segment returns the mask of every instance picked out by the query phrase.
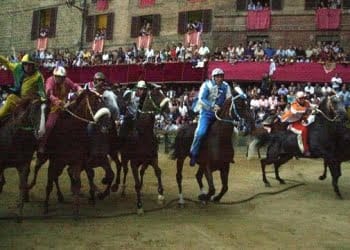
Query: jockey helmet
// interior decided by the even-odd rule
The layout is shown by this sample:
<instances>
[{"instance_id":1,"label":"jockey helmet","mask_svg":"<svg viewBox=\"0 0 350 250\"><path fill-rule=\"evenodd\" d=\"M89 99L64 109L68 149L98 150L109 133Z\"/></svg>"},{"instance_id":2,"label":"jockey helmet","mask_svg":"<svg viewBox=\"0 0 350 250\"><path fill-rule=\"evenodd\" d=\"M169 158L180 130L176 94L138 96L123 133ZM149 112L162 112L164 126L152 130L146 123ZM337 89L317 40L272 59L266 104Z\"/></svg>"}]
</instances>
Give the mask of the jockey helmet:
<instances>
[{"instance_id":1,"label":"jockey helmet","mask_svg":"<svg viewBox=\"0 0 350 250\"><path fill-rule=\"evenodd\" d=\"M138 81L138 82L136 86L138 88L142 88L143 89L147 88L146 82L142 80Z\"/></svg>"},{"instance_id":2,"label":"jockey helmet","mask_svg":"<svg viewBox=\"0 0 350 250\"><path fill-rule=\"evenodd\" d=\"M224 71L223 70L219 68L215 68L212 72L212 77L213 77L217 75L224 75Z\"/></svg>"},{"instance_id":3,"label":"jockey helmet","mask_svg":"<svg viewBox=\"0 0 350 250\"><path fill-rule=\"evenodd\" d=\"M306 96L306 94L302 91L298 91L295 96L297 100L298 99L305 98Z\"/></svg>"},{"instance_id":4,"label":"jockey helmet","mask_svg":"<svg viewBox=\"0 0 350 250\"><path fill-rule=\"evenodd\" d=\"M65 77L66 75L66 71L64 67L60 66L59 66L55 68L53 72L53 75L56 76Z\"/></svg>"},{"instance_id":5,"label":"jockey helmet","mask_svg":"<svg viewBox=\"0 0 350 250\"><path fill-rule=\"evenodd\" d=\"M36 62L32 55L28 54L25 54L22 59L21 62L23 63L32 64L36 64Z\"/></svg>"},{"instance_id":6,"label":"jockey helmet","mask_svg":"<svg viewBox=\"0 0 350 250\"><path fill-rule=\"evenodd\" d=\"M133 93L132 92L130 89L127 89L123 94L123 98L126 98Z\"/></svg>"},{"instance_id":7,"label":"jockey helmet","mask_svg":"<svg viewBox=\"0 0 350 250\"><path fill-rule=\"evenodd\" d=\"M94 79L95 80L105 80L105 75L101 72L97 72L96 74L95 72Z\"/></svg>"}]
</instances>

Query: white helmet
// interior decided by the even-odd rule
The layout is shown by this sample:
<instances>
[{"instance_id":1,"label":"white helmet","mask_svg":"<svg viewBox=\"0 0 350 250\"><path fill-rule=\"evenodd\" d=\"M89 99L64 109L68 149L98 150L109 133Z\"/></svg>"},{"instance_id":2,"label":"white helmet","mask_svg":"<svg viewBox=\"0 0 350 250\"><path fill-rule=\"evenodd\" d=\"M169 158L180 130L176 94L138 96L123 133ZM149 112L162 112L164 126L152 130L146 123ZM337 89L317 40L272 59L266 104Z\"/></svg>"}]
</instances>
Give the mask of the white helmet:
<instances>
[{"instance_id":1,"label":"white helmet","mask_svg":"<svg viewBox=\"0 0 350 250\"><path fill-rule=\"evenodd\" d=\"M215 68L212 72L211 76L212 74L212 78L213 77L217 75L223 75L224 73L224 71L223 70L219 68Z\"/></svg>"},{"instance_id":2,"label":"white helmet","mask_svg":"<svg viewBox=\"0 0 350 250\"><path fill-rule=\"evenodd\" d=\"M60 66L59 66L55 68L53 72L54 77L55 76L59 76L64 77L66 76L66 71L64 67Z\"/></svg>"},{"instance_id":3,"label":"white helmet","mask_svg":"<svg viewBox=\"0 0 350 250\"><path fill-rule=\"evenodd\" d=\"M142 80L138 81L138 82L136 86L138 88L147 88L146 82Z\"/></svg>"},{"instance_id":4,"label":"white helmet","mask_svg":"<svg viewBox=\"0 0 350 250\"><path fill-rule=\"evenodd\" d=\"M305 93L302 91L298 91L295 96L296 98L297 99L306 97Z\"/></svg>"}]
</instances>

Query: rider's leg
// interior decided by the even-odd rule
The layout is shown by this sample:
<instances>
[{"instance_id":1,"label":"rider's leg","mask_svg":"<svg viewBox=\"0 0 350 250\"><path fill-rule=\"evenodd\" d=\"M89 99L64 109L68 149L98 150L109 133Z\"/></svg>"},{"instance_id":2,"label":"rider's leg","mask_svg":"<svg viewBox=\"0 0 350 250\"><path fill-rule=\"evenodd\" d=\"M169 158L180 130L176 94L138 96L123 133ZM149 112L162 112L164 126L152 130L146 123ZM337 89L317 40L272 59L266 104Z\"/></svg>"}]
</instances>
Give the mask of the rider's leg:
<instances>
[{"instance_id":1,"label":"rider's leg","mask_svg":"<svg viewBox=\"0 0 350 250\"><path fill-rule=\"evenodd\" d=\"M10 114L13 109L14 109L16 105L19 101L20 99L17 95L11 94L7 97L7 98L3 106L0 107L0 119L4 118L6 115Z\"/></svg>"},{"instance_id":2,"label":"rider's leg","mask_svg":"<svg viewBox=\"0 0 350 250\"><path fill-rule=\"evenodd\" d=\"M45 127L45 132L44 136L40 139L38 151L40 153L44 153L45 151L45 147L49 136L59 116L59 112L61 111L54 111L56 112L51 112L49 113L47 121Z\"/></svg>"}]
</instances>

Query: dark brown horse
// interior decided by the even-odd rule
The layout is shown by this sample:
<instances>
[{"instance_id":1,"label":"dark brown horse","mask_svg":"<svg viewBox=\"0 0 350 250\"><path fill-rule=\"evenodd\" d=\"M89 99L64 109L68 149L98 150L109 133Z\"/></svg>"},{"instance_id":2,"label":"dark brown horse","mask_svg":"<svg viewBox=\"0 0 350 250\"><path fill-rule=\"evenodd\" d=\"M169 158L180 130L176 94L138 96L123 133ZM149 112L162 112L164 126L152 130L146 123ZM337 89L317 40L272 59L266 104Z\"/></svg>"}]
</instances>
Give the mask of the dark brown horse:
<instances>
[{"instance_id":1,"label":"dark brown horse","mask_svg":"<svg viewBox=\"0 0 350 250\"><path fill-rule=\"evenodd\" d=\"M37 138L40 125L42 129L44 128L45 118L44 119L46 103L41 103L39 99L35 96L22 99L10 116L1 121L0 130L0 194L5 183L4 169L8 167L14 167L17 169L20 181L19 187L20 189L20 200L19 198L20 217L22 216L23 210L23 201L28 200L27 180L30 168L30 164L32 159L33 154L37 146Z\"/></svg>"},{"instance_id":2,"label":"dark brown horse","mask_svg":"<svg viewBox=\"0 0 350 250\"><path fill-rule=\"evenodd\" d=\"M202 192L203 188L202 177L204 173L207 180L209 188L208 193L202 193L199 197L200 200L206 201L210 200L215 193L215 188L213 180L212 172L216 170L220 171L222 186L221 192L212 199L219 202L228 189L229 166L233 159L234 151L232 140L233 132L235 127L247 134L251 129L254 123L252 114L249 109L249 104L247 100L239 95L235 95L225 101L223 107L217 115L217 119L212 125L209 130L206 138L202 143L198 160L199 168L195 177ZM183 206L184 200L182 190L182 171L185 158L190 155L190 149L196 127L196 123L183 127L179 130L175 139L174 147L173 158L177 160L177 171L176 176L179 192L179 204Z\"/></svg>"},{"instance_id":3,"label":"dark brown horse","mask_svg":"<svg viewBox=\"0 0 350 250\"><path fill-rule=\"evenodd\" d=\"M48 213L49 201L50 196L53 186L54 181L59 189L58 179L66 165L69 165L68 172L72 179L71 189L74 196L74 207L73 209L74 215L78 216L79 212L79 196L81 184L80 175L89 158L89 145L88 124L94 126L103 133L107 133L111 126L110 111L106 108L101 96L87 89L82 92L65 110L58 119L52 132L49 137L47 145L47 157L39 157L35 167L40 166L48 159L50 160L48 171L48 178L46 190L46 197L44 205L44 213ZM91 176L91 172L87 171L90 184L90 188L94 188L93 181L93 176ZM62 201L61 191L57 190L58 199ZM35 176L33 181L37 178Z\"/></svg>"},{"instance_id":4,"label":"dark brown horse","mask_svg":"<svg viewBox=\"0 0 350 250\"><path fill-rule=\"evenodd\" d=\"M155 116L157 114L169 112L168 104L169 100L158 86L153 86L153 88L149 90L143 104L142 110L139 110L137 121L136 119L135 129L129 128L129 134L128 132L127 142L123 144L120 151L121 153L121 164L124 170L124 180L123 184L125 187L125 183L127 171L127 165L129 160L135 182L135 189L137 197L137 210L138 214L143 214L143 204L141 198L141 191L143 183L143 175L148 165L152 166L158 181L158 200L160 201L164 200L163 191L163 187L161 177L161 170L158 163L158 145L154 130ZM117 190L120 183L121 168L117 165L117 175L116 182L114 186L114 190ZM142 166L142 167L139 174L139 167ZM121 126L128 126L126 123Z\"/></svg>"}]
</instances>

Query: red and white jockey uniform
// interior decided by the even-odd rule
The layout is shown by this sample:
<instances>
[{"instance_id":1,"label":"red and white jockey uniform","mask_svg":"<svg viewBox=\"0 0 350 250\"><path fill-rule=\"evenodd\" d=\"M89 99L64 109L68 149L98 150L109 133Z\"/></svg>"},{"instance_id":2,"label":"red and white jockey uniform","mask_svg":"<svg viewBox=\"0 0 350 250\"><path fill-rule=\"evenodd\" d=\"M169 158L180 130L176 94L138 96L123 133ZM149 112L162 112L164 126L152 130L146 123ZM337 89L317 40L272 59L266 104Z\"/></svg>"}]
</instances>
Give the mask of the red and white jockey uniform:
<instances>
[{"instance_id":1,"label":"red and white jockey uniform","mask_svg":"<svg viewBox=\"0 0 350 250\"><path fill-rule=\"evenodd\" d=\"M305 101L303 105L302 105L295 101L292 103L290 109L285 112L281 117L281 121L291 123L290 127L289 127L291 131L299 135L301 135L302 143L298 140L299 146L302 150L303 153L308 152L309 152L308 137L308 130L307 125L308 125L305 121L307 117L307 111L311 106L310 102L306 100Z\"/></svg>"}]
</instances>

